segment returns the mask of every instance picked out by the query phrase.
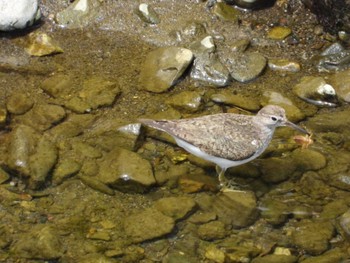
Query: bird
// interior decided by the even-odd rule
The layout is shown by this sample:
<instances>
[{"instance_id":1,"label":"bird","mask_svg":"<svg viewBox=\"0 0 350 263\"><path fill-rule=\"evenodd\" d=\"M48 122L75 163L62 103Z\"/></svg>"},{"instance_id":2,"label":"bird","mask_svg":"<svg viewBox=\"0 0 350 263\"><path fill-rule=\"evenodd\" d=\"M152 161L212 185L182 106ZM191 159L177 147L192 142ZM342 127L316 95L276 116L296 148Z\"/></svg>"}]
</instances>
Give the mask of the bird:
<instances>
[{"instance_id":1,"label":"bird","mask_svg":"<svg viewBox=\"0 0 350 263\"><path fill-rule=\"evenodd\" d=\"M271 141L276 128L282 126L288 126L302 133L309 134L309 132L288 120L284 108L276 105L266 105L258 111L257 115L248 115L228 113L221 113L192 118L173 120L164 120L138 119L142 124L167 133L173 137L177 145L196 156L216 164L220 187L229 187L229 181L225 177L225 172L228 168L244 164L260 156L268 146Z\"/></svg>"}]
</instances>

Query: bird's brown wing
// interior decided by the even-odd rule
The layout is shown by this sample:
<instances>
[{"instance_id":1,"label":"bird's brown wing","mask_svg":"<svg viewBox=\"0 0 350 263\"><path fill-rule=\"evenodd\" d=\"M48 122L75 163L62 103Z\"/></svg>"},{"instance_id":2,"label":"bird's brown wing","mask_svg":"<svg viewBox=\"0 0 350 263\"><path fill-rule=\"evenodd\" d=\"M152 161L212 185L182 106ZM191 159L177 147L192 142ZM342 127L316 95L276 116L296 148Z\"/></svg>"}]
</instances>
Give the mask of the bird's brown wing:
<instances>
[{"instance_id":1,"label":"bird's brown wing","mask_svg":"<svg viewBox=\"0 0 350 263\"><path fill-rule=\"evenodd\" d=\"M173 136L183 140L197 147L208 154L219 157L232 160L241 160L246 159L255 154L261 146L260 139L258 139L259 132L253 129L251 120L251 116L231 114L218 114L214 115L210 115L197 118L168 121L161 121L141 120L141 122L152 127L166 132Z\"/></svg>"}]
</instances>

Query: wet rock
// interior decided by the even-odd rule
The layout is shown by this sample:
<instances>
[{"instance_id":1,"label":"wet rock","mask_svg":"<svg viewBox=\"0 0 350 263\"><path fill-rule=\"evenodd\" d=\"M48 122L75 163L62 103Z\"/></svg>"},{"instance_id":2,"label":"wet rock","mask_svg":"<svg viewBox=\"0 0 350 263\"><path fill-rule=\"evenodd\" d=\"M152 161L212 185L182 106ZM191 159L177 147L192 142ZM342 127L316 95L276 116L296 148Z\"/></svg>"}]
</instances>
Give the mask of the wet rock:
<instances>
[{"instance_id":1,"label":"wet rock","mask_svg":"<svg viewBox=\"0 0 350 263\"><path fill-rule=\"evenodd\" d=\"M264 181L272 183L277 183L286 180L292 176L297 167L294 161L289 158L283 158L271 157L273 158L264 159L259 161L261 171L263 176L262 177Z\"/></svg>"},{"instance_id":2,"label":"wet rock","mask_svg":"<svg viewBox=\"0 0 350 263\"><path fill-rule=\"evenodd\" d=\"M168 198L164 198L157 200L154 204L154 208L161 212L165 215L171 217L175 220L180 220L184 218L194 211L196 205L195 201L191 198L185 197L166 197Z\"/></svg>"},{"instance_id":3,"label":"wet rock","mask_svg":"<svg viewBox=\"0 0 350 263\"><path fill-rule=\"evenodd\" d=\"M49 129L56 124L66 117L66 112L61 106L48 104L43 104L39 105L35 105L31 110L24 114L16 117L16 120L21 123L30 126L39 131L44 131Z\"/></svg>"},{"instance_id":4,"label":"wet rock","mask_svg":"<svg viewBox=\"0 0 350 263\"><path fill-rule=\"evenodd\" d=\"M74 90L74 86L75 84L72 77L68 75L60 73L58 73L44 80L41 84L41 89L42 89L51 96L55 98L69 99L71 95L72 90Z\"/></svg>"},{"instance_id":5,"label":"wet rock","mask_svg":"<svg viewBox=\"0 0 350 263\"><path fill-rule=\"evenodd\" d=\"M3 126L5 126L8 116L8 113L6 109L5 108L5 107L0 106L0 127Z\"/></svg>"},{"instance_id":6,"label":"wet rock","mask_svg":"<svg viewBox=\"0 0 350 263\"><path fill-rule=\"evenodd\" d=\"M260 103L253 99L252 98L244 97L240 95L233 94L233 93L227 90L223 90L213 94L211 96L211 100L217 103L228 104L226 105L234 106L251 111L256 111L260 109Z\"/></svg>"},{"instance_id":7,"label":"wet rock","mask_svg":"<svg viewBox=\"0 0 350 263\"><path fill-rule=\"evenodd\" d=\"M52 168L56 163L58 155L57 149L54 144L44 137L43 137L28 126L20 125L15 128L11 133L10 142L8 148L8 157L7 164L10 169L15 171L21 175L28 178L29 187L32 189L36 189L42 186L46 180L48 175Z\"/></svg>"},{"instance_id":8,"label":"wet rock","mask_svg":"<svg viewBox=\"0 0 350 263\"><path fill-rule=\"evenodd\" d=\"M32 56L36 56L38 57L56 54L65 52L63 50L54 39L45 33L39 32L33 32L28 35L28 43L26 43L26 45L25 49L28 54Z\"/></svg>"},{"instance_id":9,"label":"wet rock","mask_svg":"<svg viewBox=\"0 0 350 263\"><path fill-rule=\"evenodd\" d=\"M245 227L253 223L256 219L258 215L256 199L255 195L251 192L222 192L213 200L212 209L218 216L219 220L223 222L228 225L232 225L233 227L238 228Z\"/></svg>"},{"instance_id":10,"label":"wet rock","mask_svg":"<svg viewBox=\"0 0 350 263\"><path fill-rule=\"evenodd\" d=\"M265 200L259 207L261 211L261 217L263 218L269 223L273 225L280 225L284 223L287 220L289 212L289 208L288 205L277 200Z\"/></svg>"},{"instance_id":11,"label":"wet rock","mask_svg":"<svg viewBox=\"0 0 350 263\"><path fill-rule=\"evenodd\" d=\"M208 222L216 220L217 216L216 214L212 212L207 212L199 211L189 217L188 221L194 224L199 224L208 223Z\"/></svg>"},{"instance_id":12,"label":"wet rock","mask_svg":"<svg viewBox=\"0 0 350 263\"><path fill-rule=\"evenodd\" d=\"M234 23L238 22L239 16L239 11L223 2L219 2L215 4L213 9L213 13L222 20L225 21L236 22Z\"/></svg>"},{"instance_id":13,"label":"wet rock","mask_svg":"<svg viewBox=\"0 0 350 263\"><path fill-rule=\"evenodd\" d=\"M333 107L337 106L337 97L336 93L334 89L331 85L327 84L325 80L321 77L306 76L302 78L300 82L293 88L294 93L300 98L304 100L309 103L313 104L317 106L329 107Z\"/></svg>"},{"instance_id":14,"label":"wet rock","mask_svg":"<svg viewBox=\"0 0 350 263\"><path fill-rule=\"evenodd\" d=\"M100 107L112 105L116 98L120 94L120 90L116 83L99 77L93 77L88 79L83 83L82 88L74 97L64 103L66 107L78 113L82 113L89 112Z\"/></svg>"},{"instance_id":15,"label":"wet rock","mask_svg":"<svg viewBox=\"0 0 350 263\"><path fill-rule=\"evenodd\" d=\"M49 260L56 260L63 256L64 249L61 243L58 235L56 230L52 227L43 225L34 225L30 231L22 234L18 237L16 242L10 247L10 253L14 255L18 258Z\"/></svg>"},{"instance_id":16,"label":"wet rock","mask_svg":"<svg viewBox=\"0 0 350 263\"><path fill-rule=\"evenodd\" d=\"M248 39L242 39L235 41L231 44L230 45L230 50L232 50L234 52L241 52L241 53L245 51L248 47L250 44L250 40Z\"/></svg>"},{"instance_id":17,"label":"wet rock","mask_svg":"<svg viewBox=\"0 0 350 263\"><path fill-rule=\"evenodd\" d=\"M218 239L222 239L226 237L229 233L226 229L224 223L220 221L213 221L208 223L207 223L200 226L199 225L198 232L197 231L199 237L204 240L210 241Z\"/></svg>"},{"instance_id":18,"label":"wet rock","mask_svg":"<svg viewBox=\"0 0 350 263\"><path fill-rule=\"evenodd\" d=\"M205 258L217 263L224 263L225 261L225 253L214 245L211 245L207 247L205 251Z\"/></svg>"},{"instance_id":19,"label":"wet rock","mask_svg":"<svg viewBox=\"0 0 350 263\"><path fill-rule=\"evenodd\" d=\"M53 184L57 185L60 184L67 179L73 176L79 172L82 166L81 164L72 159L66 158L62 158L64 159L60 159L59 163L57 164L55 168L52 176L52 180Z\"/></svg>"},{"instance_id":20,"label":"wet rock","mask_svg":"<svg viewBox=\"0 0 350 263\"><path fill-rule=\"evenodd\" d=\"M155 209L148 209L129 216L124 219L124 225L125 233L130 237L131 241L137 243L157 238L165 235L171 233L175 225L174 219L165 215L159 211Z\"/></svg>"},{"instance_id":21,"label":"wet rock","mask_svg":"<svg viewBox=\"0 0 350 263\"><path fill-rule=\"evenodd\" d=\"M197 21L194 21L190 20L187 24L178 31L172 32L171 31L171 36L175 37L178 42L184 42L188 43L196 39L198 39L202 37L207 34L207 32L204 23L201 23Z\"/></svg>"},{"instance_id":22,"label":"wet rock","mask_svg":"<svg viewBox=\"0 0 350 263\"><path fill-rule=\"evenodd\" d=\"M178 47L161 47L149 53L146 57L144 63L141 68L140 79L140 83L143 88L148 91L159 93L163 92L167 90L177 82L189 65L193 59L193 55L191 51L187 49Z\"/></svg>"},{"instance_id":23,"label":"wet rock","mask_svg":"<svg viewBox=\"0 0 350 263\"><path fill-rule=\"evenodd\" d=\"M336 200L326 204L323 208L323 210L320 215L320 218L327 219L335 219L337 218L346 212L349 208L346 200Z\"/></svg>"},{"instance_id":24,"label":"wet rock","mask_svg":"<svg viewBox=\"0 0 350 263\"><path fill-rule=\"evenodd\" d=\"M188 193L195 193L203 191L208 191L217 192L218 190L218 183L216 179L216 178L207 175L199 172L199 173L185 175L180 177L178 183L179 187L183 192Z\"/></svg>"},{"instance_id":25,"label":"wet rock","mask_svg":"<svg viewBox=\"0 0 350 263\"><path fill-rule=\"evenodd\" d=\"M156 24L160 23L160 19L158 15L153 8L149 5L145 3L141 3L138 7L136 11L136 13L140 18L143 21L150 24Z\"/></svg>"},{"instance_id":26,"label":"wet rock","mask_svg":"<svg viewBox=\"0 0 350 263\"><path fill-rule=\"evenodd\" d=\"M317 65L318 70L321 71L342 70L343 70L349 67L350 63L350 50L346 50L338 43L334 43L324 51L322 52L321 57L318 62Z\"/></svg>"},{"instance_id":27,"label":"wet rock","mask_svg":"<svg viewBox=\"0 0 350 263\"><path fill-rule=\"evenodd\" d=\"M251 263L294 263L298 262L298 258L296 256L288 255L277 255L271 254L273 255L267 255L262 257L258 257L252 260Z\"/></svg>"},{"instance_id":28,"label":"wet rock","mask_svg":"<svg viewBox=\"0 0 350 263\"><path fill-rule=\"evenodd\" d=\"M9 230L7 225L0 225L0 248L3 249L9 246L12 241L12 235Z\"/></svg>"},{"instance_id":29,"label":"wet rock","mask_svg":"<svg viewBox=\"0 0 350 263\"><path fill-rule=\"evenodd\" d=\"M326 251L329 246L329 242L333 235L334 231L334 227L331 222L326 222L328 221L323 222L311 221L302 220L297 224L295 229L292 234L292 239L294 244L308 253L312 255L318 255Z\"/></svg>"},{"instance_id":30,"label":"wet rock","mask_svg":"<svg viewBox=\"0 0 350 263\"><path fill-rule=\"evenodd\" d=\"M329 77L329 82L334 88L339 98L344 101L349 103L350 101L350 69L346 69L348 70L341 71L334 74Z\"/></svg>"},{"instance_id":31,"label":"wet rock","mask_svg":"<svg viewBox=\"0 0 350 263\"><path fill-rule=\"evenodd\" d=\"M114 195L114 190L112 189L104 183L99 180L99 179L92 176L84 175L79 175L79 179L86 185L94 190L95 190L108 195Z\"/></svg>"},{"instance_id":32,"label":"wet rock","mask_svg":"<svg viewBox=\"0 0 350 263\"><path fill-rule=\"evenodd\" d=\"M26 94L22 93L13 93L7 100L6 107L9 112L13 114L23 114L30 110L33 107L34 103Z\"/></svg>"},{"instance_id":33,"label":"wet rock","mask_svg":"<svg viewBox=\"0 0 350 263\"><path fill-rule=\"evenodd\" d=\"M65 9L61 11L56 14L55 19L60 26L68 28L72 29L85 27L90 24L96 15L100 3L95 1L87 0L79 0L75 1Z\"/></svg>"},{"instance_id":34,"label":"wet rock","mask_svg":"<svg viewBox=\"0 0 350 263\"><path fill-rule=\"evenodd\" d=\"M276 26L277 27L273 27L268 33L267 37L274 40L282 40L284 39L292 33L292 30L289 28L288 27Z\"/></svg>"},{"instance_id":35,"label":"wet rock","mask_svg":"<svg viewBox=\"0 0 350 263\"><path fill-rule=\"evenodd\" d=\"M316 151L309 149L295 149L297 150L293 151L292 156L291 156L300 171L308 171L312 170L315 171L321 169L325 167L327 163L327 161L324 155Z\"/></svg>"},{"instance_id":36,"label":"wet rock","mask_svg":"<svg viewBox=\"0 0 350 263\"><path fill-rule=\"evenodd\" d=\"M23 29L29 26L33 25L33 23L39 20L41 16L39 5L37 0L19 0L17 1L5 0L0 2L0 31L10 31L18 29Z\"/></svg>"},{"instance_id":37,"label":"wet rock","mask_svg":"<svg viewBox=\"0 0 350 263\"><path fill-rule=\"evenodd\" d=\"M319 256L311 257L310 257L298 262L305 263L322 263L341 262L345 263L347 262L346 259L348 259L348 254L340 248L335 248L333 249L332 249Z\"/></svg>"},{"instance_id":38,"label":"wet rock","mask_svg":"<svg viewBox=\"0 0 350 263\"><path fill-rule=\"evenodd\" d=\"M329 179L327 182L328 184L337 188L340 189L347 191L350 191L350 175L349 171L343 171L341 172L329 175Z\"/></svg>"},{"instance_id":39,"label":"wet rock","mask_svg":"<svg viewBox=\"0 0 350 263\"><path fill-rule=\"evenodd\" d=\"M247 82L252 80L258 77L262 73L265 68L267 62L264 56L258 53L238 53L234 56L226 59L226 64L228 67L232 77L236 80L240 82Z\"/></svg>"},{"instance_id":40,"label":"wet rock","mask_svg":"<svg viewBox=\"0 0 350 263\"><path fill-rule=\"evenodd\" d=\"M188 48L192 51L195 56L199 56L200 54L207 53L211 53L215 52L216 48L214 41L212 36L205 36L191 43L190 43Z\"/></svg>"},{"instance_id":41,"label":"wet rock","mask_svg":"<svg viewBox=\"0 0 350 263\"><path fill-rule=\"evenodd\" d=\"M146 160L142 158L137 154L133 152L120 148L116 148L104 156L99 164L100 168L98 178L102 182L112 187L124 192L144 192L156 183L150 163Z\"/></svg>"},{"instance_id":42,"label":"wet rock","mask_svg":"<svg viewBox=\"0 0 350 263\"><path fill-rule=\"evenodd\" d=\"M0 184L1 184L9 180L10 178L9 174L6 172L0 167Z\"/></svg>"},{"instance_id":43,"label":"wet rock","mask_svg":"<svg viewBox=\"0 0 350 263\"><path fill-rule=\"evenodd\" d=\"M166 100L166 103L170 105L176 109L180 111L192 113L198 111L202 105L203 98L202 97L203 93L202 92L192 91L184 91L172 96L172 97Z\"/></svg>"},{"instance_id":44,"label":"wet rock","mask_svg":"<svg viewBox=\"0 0 350 263\"><path fill-rule=\"evenodd\" d=\"M305 118L305 116L297 106L295 106L293 102L289 99L285 97L281 94L277 92L269 91L267 91L263 93L263 97L262 105L265 106L269 104L277 105L282 107L285 109L288 120L292 122L297 122Z\"/></svg>"},{"instance_id":45,"label":"wet rock","mask_svg":"<svg viewBox=\"0 0 350 263\"><path fill-rule=\"evenodd\" d=\"M271 7L274 5L275 1L276 0L225 0L226 3L238 6L239 7L246 9L251 9L255 10L260 9Z\"/></svg>"},{"instance_id":46,"label":"wet rock","mask_svg":"<svg viewBox=\"0 0 350 263\"><path fill-rule=\"evenodd\" d=\"M342 110L344 111L330 112L320 113L313 117L309 119L308 120L308 128L314 132L314 133L318 132L335 132L342 133L350 127L350 123L349 112L346 110Z\"/></svg>"},{"instance_id":47,"label":"wet rock","mask_svg":"<svg viewBox=\"0 0 350 263\"><path fill-rule=\"evenodd\" d=\"M342 231L344 232L344 236L348 238L349 236L350 238L350 210L347 210L346 212L341 215L338 219L338 221Z\"/></svg>"},{"instance_id":48,"label":"wet rock","mask_svg":"<svg viewBox=\"0 0 350 263\"><path fill-rule=\"evenodd\" d=\"M285 59L269 59L268 64L269 68L272 70L276 71L291 72L299 72L301 68L300 64L298 62L292 61Z\"/></svg>"}]
</instances>

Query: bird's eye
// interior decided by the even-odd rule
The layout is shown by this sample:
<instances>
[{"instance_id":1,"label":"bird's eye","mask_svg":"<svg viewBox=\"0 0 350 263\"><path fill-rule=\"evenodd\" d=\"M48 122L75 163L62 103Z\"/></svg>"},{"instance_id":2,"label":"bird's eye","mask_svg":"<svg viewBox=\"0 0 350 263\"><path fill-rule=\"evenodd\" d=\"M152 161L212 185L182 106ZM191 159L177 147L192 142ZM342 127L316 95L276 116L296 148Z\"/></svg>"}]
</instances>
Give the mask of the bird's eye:
<instances>
[{"instance_id":1,"label":"bird's eye","mask_svg":"<svg viewBox=\"0 0 350 263\"><path fill-rule=\"evenodd\" d=\"M271 119L272 121L276 122L278 119L276 117L272 116Z\"/></svg>"}]
</instances>

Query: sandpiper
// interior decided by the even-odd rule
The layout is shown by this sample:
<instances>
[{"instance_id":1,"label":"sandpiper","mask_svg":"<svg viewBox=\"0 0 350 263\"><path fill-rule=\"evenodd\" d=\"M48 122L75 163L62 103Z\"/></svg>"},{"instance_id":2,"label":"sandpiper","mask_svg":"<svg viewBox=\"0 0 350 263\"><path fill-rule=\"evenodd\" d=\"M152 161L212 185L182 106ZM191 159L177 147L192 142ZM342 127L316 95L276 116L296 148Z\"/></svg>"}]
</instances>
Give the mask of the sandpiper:
<instances>
[{"instance_id":1,"label":"sandpiper","mask_svg":"<svg viewBox=\"0 0 350 263\"><path fill-rule=\"evenodd\" d=\"M140 122L151 127L165 132L172 136L178 145L190 153L196 156L216 164L218 169L220 186L225 187L228 182L224 175L228 168L246 163L256 158L263 153L268 146L273 136L276 127L283 126L288 126L308 135L308 132L302 128L287 120L285 110L281 107L274 105L267 105L260 110L255 116L227 113L217 114L188 119L172 120L160 120L140 119Z\"/></svg>"}]
</instances>

